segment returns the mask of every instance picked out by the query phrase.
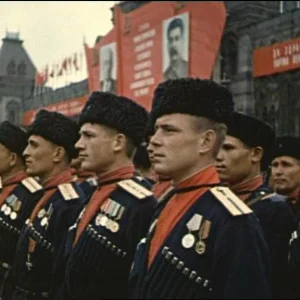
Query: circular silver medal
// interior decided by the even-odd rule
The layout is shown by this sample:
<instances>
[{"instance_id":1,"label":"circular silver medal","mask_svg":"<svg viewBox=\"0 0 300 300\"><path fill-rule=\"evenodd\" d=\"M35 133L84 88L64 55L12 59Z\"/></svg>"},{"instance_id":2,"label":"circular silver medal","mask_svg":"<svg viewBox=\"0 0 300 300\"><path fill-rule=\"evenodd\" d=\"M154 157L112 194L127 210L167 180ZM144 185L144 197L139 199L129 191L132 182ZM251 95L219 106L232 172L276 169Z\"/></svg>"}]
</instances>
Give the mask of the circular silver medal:
<instances>
[{"instance_id":1,"label":"circular silver medal","mask_svg":"<svg viewBox=\"0 0 300 300\"><path fill-rule=\"evenodd\" d=\"M206 249L206 244L202 241L201 240L197 242L195 246L195 251L200 255L204 254Z\"/></svg>"},{"instance_id":2,"label":"circular silver medal","mask_svg":"<svg viewBox=\"0 0 300 300\"><path fill-rule=\"evenodd\" d=\"M191 234L186 234L182 239L182 246L187 249L192 248L195 243L195 237Z\"/></svg>"},{"instance_id":3,"label":"circular silver medal","mask_svg":"<svg viewBox=\"0 0 300 300\"><path fill-rule=\"evenodd\" d=\"M6 216L10 215L11 211L12 211L10 207L7 206L4 212L4 213Z\"/></svg>"},{"instance_id":4,"label":"circular silver medal","mask_svg":"<svg viewBox=\"0 0 300 300\"><path fill-rule=\"evenodd\" d=\"M3 204L1 208L1 211L4 212L7 206L6 204Z\"/></svg>"},{"instance_id":5,"label":"circular silver medal","mask_svg":"<svg viewBox=\"0 0 300 300\"><path fill-rule=\"evenodd\" d=\"M101 219L100 224L101 226L105 227L108 220L109 219L105 216L104 215Z\"/></svg>"},{"instance_id":6,"label":"circular silver medal","mask_svg":"<svg viewBox=\"0 0 300 300\"><path fill-rule=\"evenodd\" d=\"M110 229L113 233L115 233L119 231L119 224L118 223L113 221L111 224Z\"/></svg>"},{"instance_id":7,"label":"circular silver medal","mask_svg":"<svg viewBox=\"0 0 300 300\"><path fill-rule=\"evenodd\" d=\"M96 218L95 222L96 226L100 226L101 224L101 220L103 215L99 214Z\"/></svg>"},{"instance_id":8,"label":"circular silver medal","mask_svg":"<svg viewBox=\"0 0 300 300\"><path fill-rule=\"evenodd\" d=\"M11 220L15 220L17 217L17 213L16 212L12 212L10 215Z\"/></svg>"},{"instance_id":9,"label":"circular silver medal","mask_svg":"<svg viewBox=\"0 0 300 300\"><path fill-rule=\"evenodd\" d=\"M107 219L107 221L105 225L106 229L111 231L111 229L112 221L109 219Z\"/></svg>"},{"instance_id":10,"label":"circular silver medal","mask_svg":"<svg viewBox=\"0 0 300 300\"><path fill-rule=\"evenodd\" d=\"M38 218L43 218L46 212L44 208L42 208L38 213Z\"/></svg>"},{"instance_id":11,"label":"circular silver medal","mask_svg":"<svg viewBox=\"0 0 300 300\"><path fill-rule=\"evenodd\" d=\"M47 225L48 223L48 219L49 218L45 217L41 220L41 226L43 227Z\"/></svg>"}]
</instances>

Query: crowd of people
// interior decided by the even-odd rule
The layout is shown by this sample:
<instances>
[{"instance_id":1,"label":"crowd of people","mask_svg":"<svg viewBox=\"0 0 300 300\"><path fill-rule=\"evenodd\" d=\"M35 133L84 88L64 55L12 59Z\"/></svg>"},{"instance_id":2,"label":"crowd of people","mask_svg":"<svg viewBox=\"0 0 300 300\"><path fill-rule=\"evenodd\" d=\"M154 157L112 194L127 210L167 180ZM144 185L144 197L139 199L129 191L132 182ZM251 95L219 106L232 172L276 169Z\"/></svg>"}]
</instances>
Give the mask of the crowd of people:
<instances>
[{"instance_id":1,"label":"crowd of people","mask_svg":"<svg viewBox=\"0 0 300 300\"><path fill-rule=\"evenodd\" d=\"M298 236L299 219L300 161L300 138L288 136L278 137L270 126L257 118L234 110L234 98L227 88L213 81L189 77L164 81L158 85L153 95L152 107L150 112L131 99L108 92L95 91L90 96L77 122L62 114L41 109L33 122L26 130L7 121L0 123L0 170L1 182L0 205L0 298L6 300L38 300L158 299L300 299L300 240Z\"/></svg>"}]
</instances>

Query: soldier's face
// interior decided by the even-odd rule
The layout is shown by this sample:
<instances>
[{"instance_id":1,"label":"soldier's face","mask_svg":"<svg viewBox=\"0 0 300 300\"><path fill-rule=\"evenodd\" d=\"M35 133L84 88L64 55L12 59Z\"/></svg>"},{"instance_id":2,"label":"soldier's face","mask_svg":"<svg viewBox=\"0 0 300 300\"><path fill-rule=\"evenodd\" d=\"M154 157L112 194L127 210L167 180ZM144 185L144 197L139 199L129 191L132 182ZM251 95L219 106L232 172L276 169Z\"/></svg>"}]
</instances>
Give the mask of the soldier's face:
<instances>
[{"instance_id":1,"label":"soldier's face","mask_svg":"<svg viewBox=\"0 0 300 300\"><path fill-rule=\"evenodd\" d=\"M153 165L154 171L160 175L175 178L186 177L197 171L197 163L199 159L199 147L201 135L195 131L195 120L193 116L181 114L171 114L160 117L155 124L155 134L151 137L148 149L150 159Z\"/></svg>"},{"instance_id":2,"label":"soldier's face","mask_svg":"<svg viewBox=\"0 0 300 300\"><path fill-rule=\"evenodd\" d=\"M51 173L53 169L55 164L53 160L54 160L55 153L57 146L40 136L32 135L28 140L28 145L25 150L23 154L25 158L26 172L31 176L47 177L47 174Z\"/></svg>"},{"instance_id":3,"label":"soldier's face","mask_svg":"<svg viewBox=\"0 0 300 300\"><path fill-rule=\"evenodd\" d=\"M5 145L0 144L0 176L2 176L9 172L10 172L12 165L11 166L12 158L12 152L4 146Z\"/></svg>"},{"instance_id":4,"label":"soldier's face","mask_svg":"<svg viewBox=\"0 0 300 300\"><path fill-rule=\"evenodd\" d=\"M252 169L252 152L251 148L247 147L243 142L236 138L227 135L223 144L218 154L216 161L216 165L219 176L222 181L231 184L236 184L246 180L251 173Z\"/></svg>"},{"instance_id":5,"label":"soldier's face","mask_svg":"<svg viewBox=\"0 0 300 300\"><path fill-rule=\"evenodd\" d=\"M299 188L300 180L300 161L295 158L287 156L278 157L272 161L271 176L270 181L273 189L280 194L288 195L294 192Z\"/></svg>"},{"instance_id":6,"label":"soldier's face","mask_svg":"<svg viewBox=\"0 0 300 300\"><path fill-rule=\"evenodd\" d=\"M114 163L116 158L115 153L116 138L117 134L114 130L107 127L103 125L97 124L86 123L81 127L80 134L80 138L75 146L79 151L79 158L82 162L81 167L84 170L99 173L104 173L110 171L112 166Z\"/></svg>"},{"instance_id":7,"label":"soldier's face","mask_svg":"<svg viewBox=\"0 0 300 300\"><path fill-rule=\"evenodd\" d=\"M170 58L171 61L175 61L182 57L183 49L183 39L181 29L180 27L177 27L170 31L168 38L168 47Z\"/></svg>"}]
</instances>

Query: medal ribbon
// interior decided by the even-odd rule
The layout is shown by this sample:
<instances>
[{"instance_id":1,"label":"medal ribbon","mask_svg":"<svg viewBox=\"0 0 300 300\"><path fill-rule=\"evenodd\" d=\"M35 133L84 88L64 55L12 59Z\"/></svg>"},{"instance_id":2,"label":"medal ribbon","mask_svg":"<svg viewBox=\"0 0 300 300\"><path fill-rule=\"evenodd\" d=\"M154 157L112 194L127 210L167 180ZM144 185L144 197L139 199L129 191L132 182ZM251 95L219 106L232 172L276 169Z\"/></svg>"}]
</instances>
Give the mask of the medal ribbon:
<instances>
[{"instance_id":1,"label":"medal ribbon","mask_svg":"<svg viewBox=\"0 0 300 300\"><path fill-rule=\"evenodd\" d=\"M57 176L49 180L45 187L45 191L44 195L39 201L35 207L30 217L30 221L28 225L26 226L31 226L41 208L45 206L48 202L52 196L57 190L57 186L64 183L71 183L73 180L72 170L68 169ZM31 254L34 250L36 245L36 241L34 241L31 237L29 240L29 248L28 250Z\"/></svg>"},{"instance_id":2,"label":"medal ribbon","mask_svg":"<svg viewBox=\"0 0 300 300\"><path fill-rule=\"evenodd\" d=\"M114 171L110 172L99 177L99 185L98 190L94 193L87 206L79 223L77 230L76 235L73 246L75 246L89 223L96 214L101 206L107 199L111 193L115 190L118 182L125 179L129 179L134 176L135 170L133 166L128 167L124 167Z\"/></svg>"},{"instance_id":3,"label":"medal ribbon","mask_svg":"<svg viewBox=\"0 0 300 300\"><path fill-rule=\"evenodd\" d=\"M187 191L179 193L177 193L170 199L165 207L162 212L158 220L156 230L152 239L149 254L148 267L150 267L154 259L165 242L167 238L172 231L185 214L191 207L212 185L214 186L220 182L216 169L214 165L212 165L198 172L198 173L191 177L178 184L176 190L180 192L183 189ZM198 184L202 184L200 188ZM194 188L196 185L197 189Z\"/></svg>"},{"instance_id":4,"label":"medal ribbon","mask_svg":"<svg viewBox=\"0 0 300 300\"><path fill-rule=\"evenodd\" d=\"M13 191L23 179L24 179L29 176L24 172L22 171L11 178L3 183L3 189L0 194L0 206L4 203L7 198Z\"/></svg>"}]
</instances>

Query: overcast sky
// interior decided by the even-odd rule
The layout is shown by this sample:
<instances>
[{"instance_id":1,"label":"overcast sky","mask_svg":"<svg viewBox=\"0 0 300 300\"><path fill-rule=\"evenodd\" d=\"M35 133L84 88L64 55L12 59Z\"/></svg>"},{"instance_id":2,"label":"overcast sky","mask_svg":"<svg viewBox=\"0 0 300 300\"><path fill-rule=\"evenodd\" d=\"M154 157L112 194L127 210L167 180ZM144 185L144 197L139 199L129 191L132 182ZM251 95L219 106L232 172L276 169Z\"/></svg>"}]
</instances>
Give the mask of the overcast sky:
<instances>
[{"instance_id":1,"label":"overcast sky","mask_svg":"<svg viewBox=\"0 0 300 300\"><path fill-rule=\"evenodd\" d=\"M9 31L20 31L20 37L24 42L24 46L31 57L37 69L41 69L48 63L51 65L74 53L82 49L84 35L89 46L93 45L97 36L107 34L112 27L110 9L116 1L80 1L76 2L58 1L36 1L0 1L0 37L3 38L6 33L6 29Z\"/></svg>"}]
</instances>

